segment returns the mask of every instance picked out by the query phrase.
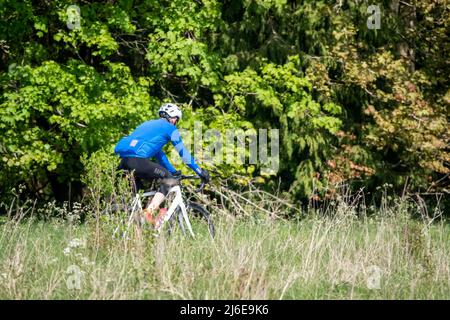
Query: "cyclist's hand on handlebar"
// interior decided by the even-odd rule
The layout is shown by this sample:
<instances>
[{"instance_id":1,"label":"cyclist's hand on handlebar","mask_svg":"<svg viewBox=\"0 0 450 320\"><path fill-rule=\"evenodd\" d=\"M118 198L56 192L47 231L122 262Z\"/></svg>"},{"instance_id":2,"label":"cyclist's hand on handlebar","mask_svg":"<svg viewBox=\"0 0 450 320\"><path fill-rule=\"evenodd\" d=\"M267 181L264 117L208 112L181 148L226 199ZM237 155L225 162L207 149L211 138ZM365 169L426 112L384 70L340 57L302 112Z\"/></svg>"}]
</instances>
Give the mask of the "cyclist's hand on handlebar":
<instances>
[{"instance_id":1,"label":"cyclist's hand on handlebar","mask_svg":"<svg viewBox=\"0 0 450 320\"><path fill-rule=\"evenodd\" d=\"M181 170L177 170L179 171L176 171L173 173L172 174L173 177L181 177L182 173Z\"/></svg>"},{"instance_id":2,"label":"cyclist's hand on handlebar","mask_svg":"<svg viewBox=\"0 0 450 320\"><path fill-rule=\"evenodd\" d=\"M200 174L199 175L200 179L201 178L203 184L209 183L210 179L210 176L208 171L204 169L202 169Z\"/></svg>"}]
</instances>

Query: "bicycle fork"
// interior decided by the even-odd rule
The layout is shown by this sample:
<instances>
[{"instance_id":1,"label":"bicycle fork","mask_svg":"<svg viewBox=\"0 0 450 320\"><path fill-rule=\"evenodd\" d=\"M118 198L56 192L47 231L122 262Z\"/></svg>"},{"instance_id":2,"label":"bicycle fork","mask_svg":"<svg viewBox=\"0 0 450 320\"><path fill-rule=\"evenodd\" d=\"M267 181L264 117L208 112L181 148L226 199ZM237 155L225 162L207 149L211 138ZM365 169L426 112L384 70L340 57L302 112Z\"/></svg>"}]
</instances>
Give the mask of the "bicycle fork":
<instances>
[{"instance_id":1,"label":"bicycle fork","mask_svg":"<svg viewBox=\"0 0 450 320\"><path fill-rule=\"evenodd\" d=\"M164 218L162 225L168 221L172 216L177 208L178 207L181 209L182 215L187 226L189 231L193 238L195 238L190 221L188 217L186 206L184 203L180 187L179 186L175 186L169 191L175 193L175 197L167 213Z\"/></svg>"}]
</instances>

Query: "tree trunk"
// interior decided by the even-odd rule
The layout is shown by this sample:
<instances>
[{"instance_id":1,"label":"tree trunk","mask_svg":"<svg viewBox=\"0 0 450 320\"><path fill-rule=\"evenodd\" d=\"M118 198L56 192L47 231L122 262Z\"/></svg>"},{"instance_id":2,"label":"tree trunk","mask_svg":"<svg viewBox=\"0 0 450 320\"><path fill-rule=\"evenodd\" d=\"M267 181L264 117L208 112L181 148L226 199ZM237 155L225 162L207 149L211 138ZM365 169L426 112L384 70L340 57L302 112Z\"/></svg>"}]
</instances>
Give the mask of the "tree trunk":
<instances>
[{"instance_id":1,"label":"tree trunk","mask_svg":"<svg viewBox=\"0 0 450 320\"><path fill-rule=\"evenodd\" d=\"M401 30L398 30L403 40L398 42L396 46L397 55L407 60L409 65L409 69L411 73L415 71L415 55L413 39L411 35L414 31L416 23L416 6L405 1L395 0L390 1L390 9L398 18L401 23L402 23Z\"/></svg>"}]
</instances>

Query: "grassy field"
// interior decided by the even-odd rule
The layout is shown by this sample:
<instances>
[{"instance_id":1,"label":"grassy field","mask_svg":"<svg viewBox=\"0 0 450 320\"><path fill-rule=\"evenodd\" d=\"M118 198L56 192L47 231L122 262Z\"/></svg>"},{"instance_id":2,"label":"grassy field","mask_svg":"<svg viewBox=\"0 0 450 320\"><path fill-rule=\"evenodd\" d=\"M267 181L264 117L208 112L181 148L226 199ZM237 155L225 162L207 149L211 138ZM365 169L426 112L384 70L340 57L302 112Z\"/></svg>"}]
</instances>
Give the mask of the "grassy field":
<instances>
[{"instance_id":1,"label":"grassy field","mask_svg":"<svg viewBox=\"0 0 450 320\"><path fill-rule=\"evenodd\" d=\"M117 240L112 237L116 222L105 217L80 224L54 219L46 222L29 219L18 223L4 218L0 227L0 299L446 299L450 298L450 226L445 223L411 219L403 212L392 210L369 218L361 217L341 210L332 217L314 214L298 221L289 221L259 217L237 219L229 215L215 216L217 235L213 241L207 234L201 234L195 239L186 239L179 233L167 236L154 237L150 229L140 236L133 232L127 240Z\"/></svg>"}]
</instances>

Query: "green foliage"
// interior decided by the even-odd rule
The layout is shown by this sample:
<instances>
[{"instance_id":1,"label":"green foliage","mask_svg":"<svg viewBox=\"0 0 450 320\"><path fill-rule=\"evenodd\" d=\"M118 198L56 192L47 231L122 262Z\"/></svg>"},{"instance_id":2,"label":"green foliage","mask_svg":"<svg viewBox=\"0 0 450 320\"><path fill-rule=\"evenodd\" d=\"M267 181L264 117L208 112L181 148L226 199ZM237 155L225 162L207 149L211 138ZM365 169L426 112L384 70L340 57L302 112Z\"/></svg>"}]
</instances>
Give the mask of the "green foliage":
<instances>
[{"instance_id":1,"label":"green foliage","mask_svg":"<svg viewBox=\"0 0 450 320\"><path fill-rule=\"evenodd\" d=\"M316 173L323 171L323 163L330 154L331 150L330 146L332 137L339 129L342 123L338 117L341 112L341 107L331 102L321 104L312 95L312 85L299 69L300 61L298 56L291 56L286 64L282 65L264 62L257 71L248 68L241 72L231 74L225 77L226 85L222 92L215 96L217 106L221 107L230 112L237 112L252 118L254 123L263 128L271 127L281 129L281 146L282 170L289 173L295 177L295 182L289 179L289 183L293 182L291 189L297 193L308 194L312 192L313 185L321 182L317 178Z\"/></svg>"},{"instance_id":2,"label":"green foliage","mask_svg":"<svg viewBox=\"0 0 450 320\"><path fill-rule=\"evenodd\" d=\"M83 166L79 159L103 148L111 150L115 142L142 121L151 118L161 101L174 101L183 106L186 115L181 126L192 131L194 121L202 121L205 127L223 132L238 127L245 131L266 128L280 129L281 136L279 177L284 181L283 189L298 197L310 197L314 187L323 195L333 196L333 184L349 182L374 190L379 183L392 182L398 190L420 190L448 192L449 156L448 114L449 98L448 32L449 14L444 0L410 1L409 5L397 0L380 1L382 29L367 29L367 8L370 2L310 0L295 1L275 0L134 1L124 0L109 2L59 0L38 2L2 0L0 7L0 117L0 183L4 189L23 181L37 194L66 188L68 181L79 181ZM261 165L224 164L217 167L203 163L224 175L243 174L246 181L261 174ZM68 28L67 7L76 4L81 9L80 28ZM266 177L266 186L275 183L274 177Z\"/></svg>"},{"instance_id":3,"label":"green foliage","mask_svg":"<svg viewBox=\"0 0 450 320\"><path fill-rule=\"evenodd\" d=\"M157 101L151 99L146 91L147 87L145 79L135 80L131 77L129 68L120 63L105 63L106 72L100 74L92 67L71 59L65 67L51 60L37 67L18 67L3 77L3 90L10 88L4 95L0 108L0 128L4 133L1 137L0 143L2 147L2 168L16 177L13 181L23 181L30 182L30 176L45 180L49 174L56 174L60 182L77 179L82 169L79 162L81 156L89 154L103 146L112 146L121 135L128 133L128 128L138 124L152 111L150 105L158 105Z\"/></svg>"},{"instance_id":4,"label":"green foliage","mask_svg":"<svg viewBox=\"0 0 450 320\"><path fill-rule=\"evenodd\" d=\"M254 124L238 113L232 112L225 112L217 106L214 107L210 106L205 108L199 109L194 111L188 108L184 108L184 113L187 119L180 124L182 134L184 143L193 151L201 166L215 171L223 177L230 177L234 175L240 175L238 183L243 184L247 184L249 179L253 177L252 173L256 170L256 165L250 164L244 165L235 160L242 151L248 159L249 154L248 143L248 137L246 140L246 150L240 150L236 144L228 141L227 133L231 132L235 134L238 127L243 133L254 134ZM172 162L182 167L184 167L175 149L172 149L171 156ZM193 141L197 132L202 132L202 141ZM227 161L227 152L231 152L233 149L233 161ZM222 147L217 150L213 149L217 143L222 143ZM215 134L215 132L221 134L219 139Z\"/></svg>"},{"instance_id":5,"label":"green foliage","mask_svg":"<svg viewBox=\"0 0 450 320\"><path fill-rule=\"evenodd\" d=\"M387 182L393 183L398 190L405 188L413 190L425 188L430 190L447 192L445 188L445 178L450 171L448 164L450 159L448 148L450 141L448 134L448 103L444 97L445 91L441 88L448 88L448 80L443 80L439 74L446 68L434 53L420 49L424 42L418 42L416 38L426 41L423 29L424 25L429 26L429 19L422 16L437 5L430 2L416 2L416 13L411 12L409 7L399 7L400 12L390 12L391 7L386 6L385 33L381 32L376 39L369 38L369 31L364 32L354 26L340 30L333 31L334 44L331 53L340 60L340 84L330 86L343 105L347 105L348 125L346 142L342 146L341 156L348 161L359 163L361 166L353 164L354 172L346 175L361 177L367 172L375 183ZM433 27L432 37L438 42L440 25L448 14L443 11L438 20L443 19ZM352 19L348 12L334 22L339 25ZM441 71L431 76L427 74L431 68L435 70L437 64ZM418 25L413 29L407 27L406 23ZM395 36L387 37L391 30ZM440 88L433 87L440 82ZM393 30L396 25L400 30ZM361 158L362 153L368 155Z\"/></svg>"},{"instance_id":6,"label":"green foliage","mask_svg":"<svg viewBox=\"0 0 450 320\"><path fill-rule=\"evenodd\" d=\"M197 2L188 3L183 0L167 1L167 5L155 4L152 11L152 17L150 21L150 26L154 31L149 35L148 50L146 57L150 62L150 73L156 75L164 85L166 79L176 78L183 78L188 82L185 86L187 95L195 95L199 86L213 87L218 84L219 77L220 60L218 56L210 50L207 35L215 30L221 24L219 7L217 1L205 1L201 4Z\"/></svg>"}]
</instances>

